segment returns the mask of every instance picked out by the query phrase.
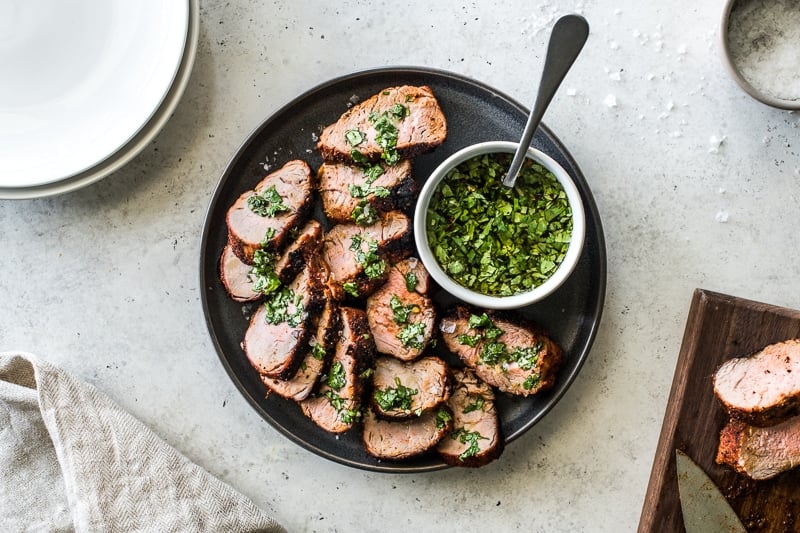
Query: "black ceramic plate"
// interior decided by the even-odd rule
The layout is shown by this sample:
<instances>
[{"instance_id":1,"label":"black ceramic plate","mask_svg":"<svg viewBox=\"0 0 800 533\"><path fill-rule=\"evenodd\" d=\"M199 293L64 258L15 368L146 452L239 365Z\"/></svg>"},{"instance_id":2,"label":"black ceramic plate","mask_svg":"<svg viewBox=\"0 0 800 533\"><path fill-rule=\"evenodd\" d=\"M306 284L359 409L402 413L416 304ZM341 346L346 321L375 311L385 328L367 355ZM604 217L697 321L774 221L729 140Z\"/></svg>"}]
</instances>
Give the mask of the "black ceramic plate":
<instances>
[{"instance_id":1,"label":"black ceramic plate","mask_svg":"<svg viewBox=\"0 0 800 533\"><path fill-rule=\"evenodd\" d=\"M247 326L248 307L230 300L218 278L218 260L227 238L225 219L227 209L242 192L250 189L267 174L265 167L273 169L292 159L303 158L315 169L322 163L315 148L317 137L323 127L337 120L350 104L367 98L386 87L404 84L429 85L439 101L448 121L447 141L431 153L416 158L414 164L416 178L423 182L433 169L451 153L469 144L490 140L517 141L525 125L528 109L486 85L451 73L423 68L380 68L356 73L331 80L301 95L268 118L248 137L225 169L210 204L203 232L200 266L203 305L209 331L222 363L237 387L258 413L285 436L314 453L340 463L368 470L390 472L420 472L447 468L435 454L396 463L376 460L365 452L357 429L338 437L321 430L302 414L297 405L274 395L265 398L265 388L239 347ZM506 442L515 440L543 417L565 393L585 361L598 328L605 295L606 277L606 253L601 221L587 182L573 159L557 138L544 126L540 126L532 144L558 161L572 176L581 192L587 215L587 232L583 255L574 273L560 289L544 301L518 312L544 326L564 349L565 357L555 388L544 394L526 399L500 394L497 403ZM440 291L433 299L442 307L453 303L453 297Z\"/></svg>"}]
</instances>

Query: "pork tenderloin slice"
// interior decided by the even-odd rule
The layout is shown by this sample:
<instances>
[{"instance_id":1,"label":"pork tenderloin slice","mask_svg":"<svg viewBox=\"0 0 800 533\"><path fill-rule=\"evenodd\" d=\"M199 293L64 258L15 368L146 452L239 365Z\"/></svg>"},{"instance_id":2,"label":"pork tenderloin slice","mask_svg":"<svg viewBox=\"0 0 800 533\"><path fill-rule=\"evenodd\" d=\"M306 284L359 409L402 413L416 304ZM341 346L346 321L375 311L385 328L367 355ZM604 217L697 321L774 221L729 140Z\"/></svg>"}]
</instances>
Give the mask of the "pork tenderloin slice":
<instances>
[{"instance_id":1,"label":"pork tenderloin slice","mask_svg":"<svg viewBox=\"0 0 800 533\"><path fill-rule=\"evenodd\" d=\"M479 467L489 463L500 456L504 448L504 441L502 436L500 423L496 409L494 391L489 385L479 379L471 369L452 369L454 389L447 403L453 413L453 429L450 434L439 442L436 450L447 464L464 467Z\"/></svg>"},{"instance_id":2,"label":"pork tenderloin slice","mask_svg":"<svg viewBox=\"0 0 800 533\"><path fill-rule=\"evenodd\" d=\"M306 259L310 254L317 253L321 248L323 233L322 225L315 220L311 220L300 230L298 235L280 256L276 260L274 254L270 254L269 258L261 263L265 264L272 262L272 272L283 284L289 284L300 272L306 263ZM228 243L224 248L220 260L219 270L221 280L225 289L231 298L239 302L250 302L258 300L263 294L256 289L257 274L253 272L253 266L245 263L233 252L232 246ZM254 257L263 252L256 250Z\"/></svg>"},{"instance_id":3,"label":"pork tenderloin slice","mask_svg":"<svg viewBox=\"0 0 800 533\"><path fill-rule=\"evenodd\" d=\"M322 256L329 269L329 287L334 298L340 301L351 299L366 297L384 283L388 275L388 265L409 255L411 243L411 226L409 218L400 211L392 211L380 215L376 222L368 226L359 226L355 224L339 224L331 228L325 236L322 248Z\"/></svg>"},{"instance_id":4,"label":"pork tenderloin slice","mask_svg":"<svg viewBox=\"0 0 800 533\"><path fill-rule=\"evenodd\" d=\"M340 307L341 331L328 372L321 379L318 391L299 403L303 413L323 429L332 433L343 433L350 429L361 419L363 394L365 388L364 373L374 367L374 347L365 314L362 310L349 307Z\"/></svg>"},{"instance_id":5,"label":"pork tenderloin slice","mask_svg":"<svg viewBox=\"0 0 800 533\"><path fill-rule=\"evenodd\" d=\"M443 143L447 134L447 126L445 116L431 89L427 86L409 86L405 85L386 89L347 110L337 121L322 130L317 147L325 161L353 161L351 153L355 149L364 158L371 160L379 159L383 151L376 139L377 133L374 117L389 111L397 104L405 106L408 110L408 115L401 119L393 119L397 132L396 150L403 158L411 158L431 150ZM349 130L358 130L364 134L365 139L353 147L346 137Z\"/></svg>"},{"instance_id":6,"label":"pork tenderloin slice","mask_svg":"<svg viewBox=\"0 0 800 533\"><path fill-rule=\"evenodd\" d=\"M336 223L353 223L359 210L370 209L376 213L397 210L410 213L413 208L420 188L412 176L412 165L410 160L405 159L392 166L382 165L382 174L369 184L365 171L365 167L341 162L325 162L317 171L319 190L324 212L330 221Z\"/></svg>"},{"instance_id":7,"label":"pork tenderloin slice","mask_svg":"<svg viewBox=\"0 0 800 533\"><path fill-rule=\"evenodd\" d=\"M436 310L433 301L419 290L428 286L428 274L421 261L411 257L390 266L386 283L366 299L366 310L378 352L390 355L402 361L411 361L419 357L430 343L435 331ZM408 277L409 273L413 274L413 278ZM409 281L416 282L409 285Z\"/></svg>"},{"instance_id":8,"label":"pork tenderloin slice","mask_svg":"<svg viewBox=\"0 0 800 533\"><path fill-rule=\"evenodd\" d=\"M288 162L279 169L269 174L251 190L242 193L229 209L226 216L228 239L234 253L245 263L252 264L253 252L265 245L269 251L276 253L281 251L290 238L290 231L304 223L310 213L312 205L313 175L309 165L300 159ZM268 193L273 187L288 210L277 212L272 216L262 216L251 209L248 205L251 197Z\"/></svg>"},{"instance_id":9,"label":"pork tenderloin slice","mask_svg":"<svg viewBox=\"0 0 800 533\"><path fill-rule=\"evenodd\" d=\"M438 443L449 433L452 427L452 415L445 404L435 409L425 412L419 417L410 419L390 421L379 418L373 411L368 409L365 414L362 438L367 452L378 459L398 461L419 455L435 448Z\"/></svg>"},{"instance_id":10,"label":"pork tenderloin slice","mask_svg":"<svg viewBox=\"0 0 800 533\"><path fill-rule=\"evenodd\" d=\"M226 244L221 255L219 263L219 273L220 279L226 291L231 298L238 302L250 302L258 300L262 294L253 290L255 280L251 273L252 267L241 261L234 253L230 244Z\"/></svg>"},{"instance_id":11,"label":"pork tenderloin slice","mask_svg":"<svg viewBox=\"0 0 800 533\"><path fill-rule=\"evenodd\" d=\"M321 249L323 240L324 232L322 225L317 221L312 219L307 222L299 232L297 236L284 251L275 263L275 272L282 283L286 284L290 283L302 270L311 255L318 254Z\"/></svg>"},{"instance_id":12,"label":"pork tenderloin slice","mask_svg":"<svg viewBox=\"0 0 800 533\"><path fill-rule=\"evenodd\" d=\"M261 374L271 378L288 379L294 375L305 355L310 336L313 334L313 325L324 304L324 282L321 269L317 261L311 261L297 278L290 284L269 295L252 316L241 345L251 365Z\"/></svg>"},{"instance_id":13,"label":"pork tenderloin slice","mask_svg":"<svg viewBox=\"0 0 800 533\"><path fill-rule=\"evenodd\" d=\"M309 397L317 384L320 377L328 366L335 346L339 331L339 314L338 305L332 300L326 297L326 302L322 312L317 321L314 334L309 340L305 356L299 368L293 377L287 380L275 379L262 375L261 379L270 391L284 398L299 402Z\"/></svg>"},{"instance_id":14,"label":"pork tenderloin slice","mask_svg":"<svg viewBox=\"0 0 800 533\"><path fill-rule=\"evenodd\" d=\"M775 424L791 416L800 414L800 340L793 339L769 345L751 355L728 360L717 369L713 377L714 391L716 396L732 417L740 419L750 424L761 426Z\"/></svg>"},{"instance_id":15,"label":"pork tenderloin slice","mask_svg":"<svg viewBox=\"0 0 800 533\"><path fill-rule=\"evenodd\" d=\"M391 357L381 357L377 359L373 379L373 391L371 395L372 409L379 417L389 419L403 419L417 417L423 413L439 406L449 398L451 388L448 365L440 358L431 356L409 363L405 363Z\"/></svg>"},{"instance_id":16,"label":"pork tenderloin slice","mask_svg":"<svg viewBox=\"0 0 800 533\"><path fill-rule=\"evenodd\" d=\"M727 465L738 472L756 480L764 480L800 466L800 417L793 417L781 423L767 427L756 427L736 419L730 419L727 425L721 431L718 452L716 459L717 463Z\"/></svg>"},{"instance_id":17,"label":"pork tenderloin slice","mask_svg":"<svg viewBox=\"0 0 800 533\"><path fill-rule=\"evenodd\" d=\"M554 385L562 357L562 349L539 327L523 319L492 311L485 311L460 304L440 321L440 332L447 348L459 357L466 366L473 369L480 379L504 392L516 395L527 396L548 390ZM470 325L471 320L482 325Z\"/></svg>"}]
</instances>

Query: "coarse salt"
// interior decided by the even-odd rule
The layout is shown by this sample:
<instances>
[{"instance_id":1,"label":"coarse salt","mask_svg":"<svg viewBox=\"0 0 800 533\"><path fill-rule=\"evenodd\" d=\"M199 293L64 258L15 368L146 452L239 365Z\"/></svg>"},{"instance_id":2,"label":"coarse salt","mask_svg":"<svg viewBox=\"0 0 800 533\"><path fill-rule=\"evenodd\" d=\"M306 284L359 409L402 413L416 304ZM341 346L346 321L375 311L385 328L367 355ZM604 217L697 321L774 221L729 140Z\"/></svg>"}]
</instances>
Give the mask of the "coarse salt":
<instances>
[{"instance_id":1,"label":"coarse salt","mask_svg":"<svg viewBox=\"0 0 800 533\"><path fill-rule=\"evenodd\" d=\"M800 2L796 0L739 0L731 12L728 28L728 44L732 61L741 74L757 91L774 98L786 100L800 100L800 8Z\"/></svg>"}]
</instances>

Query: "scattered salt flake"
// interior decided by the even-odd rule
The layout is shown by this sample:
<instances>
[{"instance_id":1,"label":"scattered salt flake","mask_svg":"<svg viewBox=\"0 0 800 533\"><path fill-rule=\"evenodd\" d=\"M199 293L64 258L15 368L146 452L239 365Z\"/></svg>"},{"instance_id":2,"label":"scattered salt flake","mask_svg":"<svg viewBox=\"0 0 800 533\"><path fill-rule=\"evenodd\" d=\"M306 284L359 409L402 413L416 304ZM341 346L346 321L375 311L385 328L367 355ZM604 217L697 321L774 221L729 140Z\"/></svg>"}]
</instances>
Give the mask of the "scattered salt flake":
<instances>
[{"instance_id":1,"label":"scattered salt flake","mask_svg":"<svg viewBox=\"0 0 800 533\"><path fill-rule=\"evenodd\" d=\"M642 114L639 114L637 117L638 120L642 120L646 117Z\"/></svg>"},{"instance_id":2,"label":"scattered salt flake","mask_svg":"<svg viewBox=\"0 0 800 533\"><path fill-rule=\"evenodd\" d=\"M726 193L726 189L722 187L721 186L718 190L719 195L720 194L724 194Z\"/></svg>"},{"instance_id":3,"label":"scattered salt flake","mask_svg":"<svg viewBox=\"0 0 800 533\"><path fill-rule=\"evenodd\" d=\"M566 94L569 96L574 96L578 93L577 92L575 88L567 88L566 90Z\"/></svg>"},{"instance_id":4,"label":"scattered salt flake","mask_svg":"<svg viewBox=\"0 0 800 533\"><path fill-rule=\"evenodd\" d=\"M455 330L456 324L455 322L450 320L445 319L440 322L440 330L444 333L453 333Z\"/></svg>"},{"instance_id":5,"label":"scattered salt flake","mask_svg":"<svg viewBox=\"0 0 800 533\"><path fill-rule=\"evenodd\" d=\"M724 223L728 222L729 216L729 214L725 211L723 210L716 212L715 219L717 222Z\"/></svg>"},{"instance_id":6,"label":"scattered salt flake","mask_svg":"<svg viewBox=\"0 0 800 533\"><path fill-rule=\"evenodd\" d=\"M684 43L677 48L677 53L680 55L685 55L687 52L687 47Z\"/></svg>"},{"instance_id":7,"label":"scattered salt flake","mask_svg":"<svg viewBox=\"0 0 800 533\"><path fill-rule=\"evenodd\" d=\"M609 75L609 79L613 80L614 81L620 81L621 79L621 73L622 72L618 71L610 74Z\"/></svg>"},{"instance_id":8,"label":"scattered salt flake","mask_svg":"<svg viewBox=\"0 0 800 533\"><path fill-rule=\"evenodd\" d=\"M608 94L604 100L604 103L607 107L612 108L617 106L617 100L614 94Z\"/></svg>"},{"instance_id":9,"label":"scattered salt flake","mask_svg":"<svg viewBox=\"0 0 800 533\"><path fill-rule=\"evenodd\" d=\"M668 118L670 115L670 113L665 111L660 114L659 114L658 118L662 120Z\"/></svg>"},{"instance_id":10,"label":"scattered salt flake","mask_svg":"<svg viewBox=\"0 0 800 533\"><path fill-rule=\"evenodd\" d=\"M674 109L675 105L673 101L671 100L669 100L666 105L666 107L665 107L667 111L671 111Z\"/></svg>"},{"instance_id":11,"label":"scattered salt flake","mask_svg":"<svg viewBox=\"0 0 800 533\"><path fill-rule=\"evenodd\" d=\"M637 29L634 29L632 33L633 37L638 38L641 36L641 32Z\"/></svg>"},{"instance_id":12,"label":"scattered salt flake","mask_svg":"<svg viewBox=\"0 0 800 533\"><path fill-rule=\"evenodd\" d=\"M708 153L718 153L720 148L726 137L724 135L718 136L713 134L709 139L709 146Z\"/></svg>"},{"instance_id":13,"label":"scattered salt flake","mask_svg":"<svg viewBox=\"0 0 800 533\"><path fill-rule=\"evenodd\" d=\"M665 43L661 40L659 40L654 43L654 49L658 52L660 52L663 48L663 44Z\"/></svg>"},{"instance_id":14,"label":"scattered salt flake","mask_svg":"<svg viewBox=\"0 0 800 533\"><path fill-rule=\"evenodd\" d=\"M612 50L616 50L619 49L619 45L616 41L612 41L609 45L609 46Z\"/></svg>"},{"instance_id":15,"label":"scattered salt flake","mask_svg":"<svg viewBox=\"0 0 800 533\"><path fill-rule=\"evenodd\" d=\"M670 136L674 138L678 138L683 136L683 133L680 131L674 131L670 133Z\"/></svg>"},{"instance_id":16,"label":"scattered salt flake","mask_svg":"<svg viewBox=\"0 0 800 533\"><path fill-rule=\"evenodd\" d=\"M620 15L622 13L621 9L618 8L614 10L614 14L616 15Z\"/></svg>"},{"instance_id":17,"label":"scattered salt flake","mask_svg":"<svg viewBox=\"0 0 800 533\"><path fill-rule=\"evenodd\" d=\"M311 135L311 140L314 142L318 142L319 140L319 136L314 132L312 132Z\"/></svg>"},{"instance_id":18,"label":"scattered salt flake","mask_svg":"<svg viewBox=\"0 0 800 533\"><path fill-rule=\"evenodd\" d=\"M653 73L649 73L646 75L646 79L649 80L653 80L655 76L654 75Z\"/></svg>"}]
</instances>

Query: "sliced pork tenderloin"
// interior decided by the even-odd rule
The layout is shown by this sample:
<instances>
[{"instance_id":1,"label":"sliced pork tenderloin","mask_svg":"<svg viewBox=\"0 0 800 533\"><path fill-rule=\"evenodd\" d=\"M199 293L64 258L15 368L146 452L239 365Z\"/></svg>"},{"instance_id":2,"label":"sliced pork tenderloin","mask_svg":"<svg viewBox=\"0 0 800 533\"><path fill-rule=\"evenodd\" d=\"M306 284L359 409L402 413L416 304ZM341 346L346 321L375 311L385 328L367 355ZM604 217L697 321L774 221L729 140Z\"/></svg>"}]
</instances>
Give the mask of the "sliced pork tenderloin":
<instances>
[{"instance_id":1,"label":"sliced pork tenderloin","mask_svg":"<svg viewBox=\"0 0 800 533\"><path fill-rule=\"evenodd\" d=\"M349 109L334 123L323 129L317 147L325 161L353 161L353 151L357 154L357 159L377 160L387 151L381 146L379 130L385 131L387 127L396 129L396 150L400 157L411 158L431 150L444 142L447 134L446 120L439 104L430 88L426 86L405 86L388 88Z\"/></svg>"},{"instance_id":2,"label":"sliced pork tenderloin","mask_svg":"<svg viewBox=\"0 0 800 533\"><path fill-rule=\"evenodd\" d=\"M250 363L261 375L278 379L290 379L299 367L306 353L309 340L314 331L313 325L324 304L325 288L322 269L318 261L310 261L300 275L290 284L282 287L269 295L252 316L241 345Z\"/></svg>"},{"instance_id":3,"label":"sliced pork tenderloin","mask_svg":"<svg viewBox=\"0 0 800 533\"><path fill-rule=\"evenodd\" d=\"M376 347L379 352L393 356L402 361L411 361L419 357L430 343L435 333L436 310L433 301L420 290L428 288L428 274L421 261L412 257L391 265L385 284L366 299L366 311L375 340Z\"/></svg>"},{"instance_id":4,"label":"sliced pork tenderloin","mask_svg":"<svg viewBox=\"0 0 800 533\"><path fill-rule=\"evenodd\" d=\"M252 264L254 252L263 247L274 253L279 253L289 240L291 230L302 225L306 221L312 206L313 174L308 164L301 160L294 160L288 162L279 169L269 174L251 190L244 192L229 209L226 216L228 239L234 253L245 263Z\"/></svg>"},{"instance_id":5,"label":"sliced pork tenderloin","mask_svg":"<svg viewBox=\"0 0 800 533\"><path fill-rule=\"evenodd\" d=\"M366 297L387 280L389 264L408 256L410 252L411 240L411 224L407 216L397 210L380 215L378 220L371 225L362 227L355 224L339 224L333 227L326 233L322 248L322 256L329 269L329 284L333 297L340 301Z\"/></svg>"},{"instance_id":6,"label":"sliced pork tenderloin","mask_svg":"<svg viewBox=\"0 0 800 533\"><path fill-rule=\"evenodd\" d=\"M339 312L338 305L331 298L326 298L326 303L315 325L315 333L309 340L305 355L299 368L293 377L287 380L277 379L261 376L263 382L271 392L275 393L282 397L299 402L309 397L317 384L321 375L328 368L337 340L339 332Z\"/></svg>"},{"instance_id":7,"label":"sliced pork tenderloin","mask_svg":"<svg viewBox=\"0 0 800 533\"><path fill-rule=\"evenodd\" d=\"M342 433L352 428L362 418L362 402L366 384L364 375L374 367L374 346L365 314L362 310L350 307L340 307L341 333L336 345L329 371L322 377L318 391L300 403L303 413L323 429L332 433Z\"/></svg>"},{"instance_id":8,"label":"sliced pork tenderloin","mask_svg":"<svg viewBox=\"0 0 800 533\"><path fill-rule=\"evenodd\" d=\"M713 377L714 391L716 396L732 417L740 419L752 425L765 426L780 422L788 417L800 414L800 340L794 339L769 345L751 355L728 360L717 369Z\"/></svg>"},{"instance_id":9,"label":"sliced pork tenderloin","mask_svg":"<svg viewBox=\"0 0 800 533\"><path fill-rule=\"evenodd\" d=\"M501 428L495 405L495 397L493 389L487 384L479 379L471 369L452 369L454 388L448 403L453 415L453 428L448 436L440 441L436 450L447 464L464 467L480 467L492 461L501 455L504 448L504 442L501 432Z\"/></svg>"},{"instance_id":10,"label":"sliced pork tenderloin","mask_svg":"<svg viewBox=\"0 0 800 533\"><path fill-rule=\"evenodd\" d=\"M439 406L449 398L451 388L448 365L439 357L426 357L410 363L405 363L391 357L380 357L376 361L371 398L373 411L381 418L392 419L403 419L417 417L423 413Z\"/></svg>"},{"instance_id":11,"label":"sliced pork tenderloin","mask_svg":"<svg viewBox=\"0 0 800 533\"><path fill-rule=\"evenodd\" d=\"M452 414L445 404L437 408L424 413L419 417L404 420L390 421L379 418L372 410L368 409L364 416L362 439L367 452L378 459L395 461L407 459L424 453L435 448L438 443L452 430Z\"/></svg>"},{"instance_id":12,"label":"sliced pork tenderloin","mask_svg":"<svg viewBox=\"0 0 800 533\"><path fill-rule=\"evenodd\" d=\"M440 322L441 335L448 349L459 357L466 366L473 369L480 379L504 392L516 395L527 396L547 390L553 386L562 357L562 349L537 326L521 318L459 305L447 314Z\"/></svg>"},{"instance_id":13,"label":"sliced pork tenderloin","mask_svg":"<svg viewBox=\"0 0 800 533\"><path fill-rule=\"evenodd\" d=\"M252 266L247 264L234 254L230 243L225 246L220 261L220 279L231 298L240 302L251 302L259 299L268 287L277 287L278 282L289 284L300 272L306 263L306 258L311 254L318 253L321 247L323 234L322 224L311 219L299 232L297 236L279 257L265 250L258 250L254 253Z\"/></svg>"},{"instance_id":14,"label":"sliced pork tenderloin","mask_svg":"<svg viewBox=\"0 0 800 533\"><path fill-rule=\"evenodd\" d=\"M405 159L392 166L385 165L370 166L333 162L324 163L317 171L319 190L324 212L329 220L334 223L358 223L366 226L378 213L398 210L408 213L412 211L420 189L412 175L412 165L410 160Z\"/></svg>"},{"instance_id":15,"label":"sliced pork tenderloin","mask_svg":"<svg viewBox=\"0 0 800 533\"><path fill-rule=\"evenodd\" d=\"M800 417L793 417L776 425L765 427L756 427L736 419L731 419L721 432L718 453L716 459L717 463L727 465L738 472L756 480L764 480L800 466Z\"/></svg>"}]
</instances>

